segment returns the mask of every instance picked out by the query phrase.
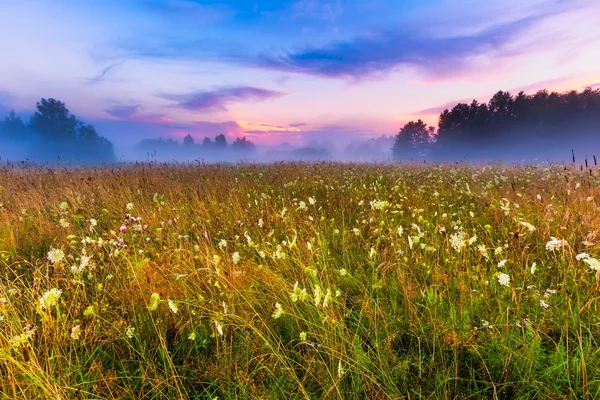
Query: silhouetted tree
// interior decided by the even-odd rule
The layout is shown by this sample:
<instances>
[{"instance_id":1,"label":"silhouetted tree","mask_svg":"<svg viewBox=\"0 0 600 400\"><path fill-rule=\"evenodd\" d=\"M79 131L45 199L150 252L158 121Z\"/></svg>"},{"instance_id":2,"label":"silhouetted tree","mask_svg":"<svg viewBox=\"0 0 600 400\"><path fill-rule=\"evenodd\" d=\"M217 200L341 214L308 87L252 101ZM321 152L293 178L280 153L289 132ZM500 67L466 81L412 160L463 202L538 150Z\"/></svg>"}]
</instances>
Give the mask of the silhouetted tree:
<instances>
[{"instance_id":1,"label":"silhouetted tree","mask_svg":"<svg viewBox=\"0 0 600 400\"><path fill-rule=\"evenodd\" d=\"M98 134L93 126L84 123L71 114L64 103L51 98L47 99L42 98L36 105L37 110L31 118L29 125L30 129L40 135L42 140L37 147L36 158L45 158L57 155L63 158L97 162L102 161L112 162L116 160L112 143ZM48 145L51 149L56 154L50 154Z\"/></svg>"},{"instance_id":2,"label":"silhouetted tree","mask_svg":"<svg viewBox=\"0 0 600 400\"><path fill-rule=\"evenodd\" d=\"M2 138L14 141L25 140L28 132L27 128L20 117L16 115L15 111L11 110L8 116L4 118L4 123L0 123L0 133Z\"/></svg>"},{"instance_id":3,"label":"silhouetted tree","mask_svg":"<svg viewBox=\"0 0 600 400\"><path fill-rule=\"evenodd\" d=\"M184 137L183 141L183 145L186 147L190 148L194 146L194 141L193 137L189 134L188 135Z\"/></svg>"},{"instance_id":4,"label":"silhouetted tree","mask_svg":"<svg viewBox=\"0 0 600 400\"><path fill-rule=\"evenodd\" d=\"M481 104L474 100L470 105L461 103L441 113L439 119L435 155L442 157L450 155L457 156L468 156L472 158L513 158L547 156L553 154L564 154L566 148L578 147L585 149L597 141L600 128L600 89L588 88L581 92L571 91L560 93L541 90L533 95L528 95L521 91L516 96L504 91L500 91L493 95L487 104Z\"/></svg>"},{"instance_id":5,"label":"silhouetted tree","mask_svg":"<svg viewBox=\"0 0 600 400\"><path fill-rule=\"evenodd\" d=\"M210 148L212 145L213 144L210 138L206 137L203 139L202 146L206 148Z\"/></svg>"},{"instance_id":6,"label":"silhouetted tree","mask_svg":"<svg viewBox=\"0 0 600 400\"><path fill-rule=\"evenodd\" d=\"M214 146L217 148L221 149L225 149L227 146L227 140L224 134L220 134L215 137Z\"/></svg>"},{"instance_id":7,"label":"silhouetted tree","mask_svg":"<svg viewBox=\"0 0 600 400\"><path fill-rule=\"evenodd\" d=\"M36 104L37 110L30 120L30 127L35 131L42 135L42 137L52 141L59 142L74 140L76 137L76 130L78 122L75 116L70 114L64 103L51 98L47 100L43 98Z\"/></svg>"},{"instance_id":8,"label":"silhouetted tree","mask_svg":"<svg viewBox=\"0 0 600 400\"><path fill-rule=\"evenodd\" d=\"M236 138L236 140L232 143L231 148L236 151L241 152L245 152L247 153L252 152L256 150L256 146L250 141L245 138L247 137L242 137L244 138Z\"/></svg>"},{"instance_id":9,"label":"silhouetted tree","mask_svg":"<svg viewBox=\"0 0 600 400\"><path fill-rule=\"evenodd\" d=\"M433 137L435 129L434 127L428 127L420 118L417 122L411 121L403 126L396 137L392 151L394 158L398 160L417 157L423 157L428 149Z\"/></svg>"}]
</instances>

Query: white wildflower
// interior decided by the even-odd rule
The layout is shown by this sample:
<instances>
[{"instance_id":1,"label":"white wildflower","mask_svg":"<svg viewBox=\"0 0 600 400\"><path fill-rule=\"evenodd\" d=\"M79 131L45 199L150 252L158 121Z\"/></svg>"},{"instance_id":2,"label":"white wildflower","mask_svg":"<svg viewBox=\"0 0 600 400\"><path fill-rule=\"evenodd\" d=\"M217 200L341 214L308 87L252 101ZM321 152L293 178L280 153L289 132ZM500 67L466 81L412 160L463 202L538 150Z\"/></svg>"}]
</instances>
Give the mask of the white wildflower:
<instances>
[{"instance_id":1,"label":"white wildflower","mask_svg":"<svg viewBox=\"0 0 600 400\"><path fill-rule=\"evenodd\" d=\"M510 286L510 277L508 274L504 273L500 273L497 278L500 285L506 286Z\"/></svg>"},{"instance_id":2,"label":"white wildflower","mask_svg":"<svg viewBox=\"0 0 600 400\"><path fill-rule=\"evenodd\" d=\"M275 310L272 314L272 318L275 319L277 319L281 317L284 313L284 312L283 308L281 304L277 302L275 305Z\"/></svg>"},{"instance_id":3,"label":"white wildflower","mask_svg":"<svg viewBox=\"0 0 600 400\"><path fill-rule=\"evenodd\" d=\"M73 340L77 340L79 339L81 334L81 330L80 325L76 325L72 327L71 331L70 336Z\"/></svg>"},{"instance_id":4,"label":"white wildflower","mask_svg":"<svg viewBox=\"0 0 600 400\"><path fill-rule=\"evenodd\" d=\"M178 310L178 306L177 305L173 300L169 299L168 302L168 306L173 313L176 314L177 314Z\"/></svg>"},{"instance_id":5,"label":"white wildflower","mask_svg":"<svg viewBox=\"0 0 600 400\"><path fill-rule=\"evenodd\" d=\"M64 260L65 255L63 251L60 249L51 249L47 254L47 259L53 264L58 263Z\"/></svg>"},{"instance_id":6,"label":"white wildflower","mask_svg":"<svg viewBox=\"0 0 600 400\"><path fill-rule=\"evenodd\" d=\"M568 243L564 240L560 239L560 240L554 237L551 237L551 240L546 243L546 250L550 251L554 251L568 245Z\"/></svg>"},{"instance_id":7,"label":"white wildflower","mask_svg":"<svg viewBox=\"0 0 600 400\"><path fill-rule=\"evenodd\" d=\"M61 290L57 288L53 288L45 292L39 300L40 307L44 310L50 307L54 306L58 303L58 299L60 298L62 294L62 290Z\"/></svg>"},{"instance_id":8,"label":"white wildflower","mask_svg":"<svg viewBox=\"0 0 600 400\"><path fill-rule=\"evenodd\" d=\"M125 334L129 339L133 338L135 330L135 327L133 327L129 326L126 330Z\"/></svg>"}]
</instances>

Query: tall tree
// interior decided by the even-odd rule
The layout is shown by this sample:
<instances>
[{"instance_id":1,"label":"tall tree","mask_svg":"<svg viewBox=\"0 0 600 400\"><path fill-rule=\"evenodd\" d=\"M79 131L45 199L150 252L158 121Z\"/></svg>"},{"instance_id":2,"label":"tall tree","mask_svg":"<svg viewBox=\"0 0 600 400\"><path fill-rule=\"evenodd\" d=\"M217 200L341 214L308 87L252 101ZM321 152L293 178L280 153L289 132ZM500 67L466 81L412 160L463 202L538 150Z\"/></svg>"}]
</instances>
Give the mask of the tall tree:
<instances>
[{"instance_id":1,"label":"tall tree","mask_svg":"<svg viewBox=\"0 0 600 400\"><path fill-rule=\"evenodd\" d=\"M43 138L53 141L62 142L76 139L78 122L75 116L71 114L64 103L52 98L46 99L43 98L36 104L37 110L30 120L30 127L35 131L42 135Z\"/></svg>"},{"instance_id":2,"label":"tall tree","mask_svg":"<svg viewBox=\"0 0 600 400\"><path fill-rule=\"evenodd\" d=\"M189 134L188 135L184 137L183 141L183 145L188 148L193 147L194 143L194 141L193 137Z\"/></svg>"},{"instance_id":3,"label":"tall tree","mask_svg":"<svg viewBox=\"0 0 600 400\"><path fill-rule=\"evenodd\" d=\"M224 134L220 134L216 136L214 141L214 145L216 148L225 149L227 146L227 140Z\"/></svg>"},{"instance_id":4,"label":"tall tree","mask_svg":"<svg viewBox=\"0 0 600 400\"><path fill-rule=\"evenodd\" d=\"M417 122L411 121L403 126L396 137L392 150L394 158L399 160L404 159L425 156L433 137L435 129L434 127L428 127L420 118Z\"/></svg>"}]
</instances>

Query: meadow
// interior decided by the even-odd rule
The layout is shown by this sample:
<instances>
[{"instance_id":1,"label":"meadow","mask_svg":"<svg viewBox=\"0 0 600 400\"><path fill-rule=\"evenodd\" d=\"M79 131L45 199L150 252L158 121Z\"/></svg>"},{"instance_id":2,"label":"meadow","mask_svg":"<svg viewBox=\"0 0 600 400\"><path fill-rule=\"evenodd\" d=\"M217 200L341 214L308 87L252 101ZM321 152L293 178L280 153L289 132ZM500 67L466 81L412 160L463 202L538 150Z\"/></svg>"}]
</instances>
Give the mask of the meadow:
<instances>
[{"instance_id":1,"label":"meadow","mask_svg":"<svg viewBox=\"0 0 600 400\"><path fill-rule=\"evenodd\" d=\"M5 166L0 169L0 399L71 399L112 398L133 399L342 398L346 399L593 398L600 396L600 200L598 170L574 165L384 165L283 163L270 165L174 165L146 164L98 168Z\"/></svg>"}]
</instances>

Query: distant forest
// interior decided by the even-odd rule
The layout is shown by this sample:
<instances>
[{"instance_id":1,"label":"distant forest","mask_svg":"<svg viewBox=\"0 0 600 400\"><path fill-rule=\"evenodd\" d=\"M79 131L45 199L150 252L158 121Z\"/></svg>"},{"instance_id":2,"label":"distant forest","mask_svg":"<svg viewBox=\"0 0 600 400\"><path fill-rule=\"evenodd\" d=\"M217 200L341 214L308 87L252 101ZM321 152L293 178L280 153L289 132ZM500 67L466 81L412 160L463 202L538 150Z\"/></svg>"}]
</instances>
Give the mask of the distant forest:
<instances>
[{"instance_id":1,"label":"distant forest","mask_svg":"<svg viewBox=\"0 0 600 400\"><path fill-rule=\"evenodd\" d=\"M440 113L437 129L420 120L407 122L392 140L391 156L398 161L417 161L421 160L444 161L464 160L475 161L503 160L507 161L532 160L565 160L572 150L594 153L600 143L600 89L587 88L582 91L552 92L541 90L532 95L520 92L516 95L500 90L486 104L473 100L470 104L460 103ZM36 105L36 111L26 124L12 110L0 125L0 154L35 161L47 161L66 160L86 163L117 162L112 143L97 133L95 127L78 120L59 100L42 98ZM199 144L189 134L180 142L173 139L144 139L137 146L137 150L151 160L159 152L175 159L193 159L206 158L210 160L251 158L257 147L245 138L238 138L229 144L224 134L219 134L213 140L207 137ZM381 159L389 156L379 151L388 139L383 137L352 143L346 147L343 158L347 160L368 161L364 158ZM297 155L309 159L331 159L327 150L308 146L291 152L273 151L265 153L266 159Z\"/></svg>"},{"instance_id":2,"label":"distant forest","mask_svg":"<svg viewBox=\"0 0 600 400\"><path fill-rule=\"evenodd\" d=\"M170 138L146 139L141 140L137 146L137 150L145 153L148 159L152 160L158 151L163 155L168 155L175 159L181 158L194 159L202 158L211 159L238 159L256 152L256 146L250 141L245 138L237 138L229 145L226 137L223 133L218 135L212 140L206 136L201 143L196 143L191 135L188 135L183 138L183 143Z\"/></svg>"},{"instance_id":3,"label":"distant forest","mask_svg":"<svg viewBox=\"0 0 600 400\"><path fill-rule=\"evenodd\" d=\"M71 160L81 162L115 162L116 160L112 143L97 133L94 127L79 120L69 112L64 103L51 98L47 100L43 98L36 105L36 111L27 124L13 111L0 123L0 148L3 154L36 161L42 161Z\"/></svg>"},{"instance_id":4,"label":"distant forest","mask_svg":"<svg viewBox=\"0 0 600 400\"><path fill-rule=\"evenodd\" d=\"M437 131L434 127L428 126L421 120L411 121L404 125L396 137L393 149L393 157L398 160L432 159L441 161L448 160L467 159L471 161L504 159L513 161L521 159L563 159L570 154L571 149L582 151L598 151L600 142L600 89L588 88L580 92L569 91L562 93L541 90L533 95L528 95L522 91L515 95L502 91L497 92L486 104L474 100L469 104L460 102L450 110L446 109L440 114Z\"/></svg>"}]
</instances>

